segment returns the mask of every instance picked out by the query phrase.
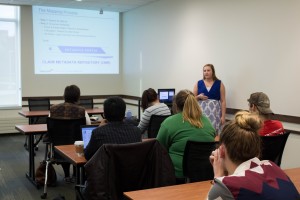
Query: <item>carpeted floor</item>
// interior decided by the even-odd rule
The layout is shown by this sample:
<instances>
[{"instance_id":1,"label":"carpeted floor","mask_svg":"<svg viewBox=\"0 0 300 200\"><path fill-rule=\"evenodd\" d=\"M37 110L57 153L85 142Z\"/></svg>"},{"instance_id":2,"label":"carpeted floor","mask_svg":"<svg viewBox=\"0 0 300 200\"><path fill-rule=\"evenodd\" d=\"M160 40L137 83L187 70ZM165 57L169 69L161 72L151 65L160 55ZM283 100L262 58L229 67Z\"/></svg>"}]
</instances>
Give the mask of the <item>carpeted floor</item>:
<instances>
[{"instance_id":1,"label":"carpeted floor","mask_svg":"<svg viewBox=\"0 0 300 200\"><path fill-rule=\"evenodd\" d=\"M43 188L38 189L27 179L25 175L29 168L29 158L28 152L24 147L25 139L25 135L19 134L0 134L0 200L31 200L41 199L40 197L43 192ZM48 192L47 199L54 199L60 195L64 196L66 200L71 200L76 199L74 184L66 184L63 179L64 175L62 168L58 165L53 165L56 171L57 177L57 186L53 187L48 187ZM35 157L35 170L38 166L40 161L44 159L45 145L40 142L38 150Z\"/></svg>"}]
</instances>

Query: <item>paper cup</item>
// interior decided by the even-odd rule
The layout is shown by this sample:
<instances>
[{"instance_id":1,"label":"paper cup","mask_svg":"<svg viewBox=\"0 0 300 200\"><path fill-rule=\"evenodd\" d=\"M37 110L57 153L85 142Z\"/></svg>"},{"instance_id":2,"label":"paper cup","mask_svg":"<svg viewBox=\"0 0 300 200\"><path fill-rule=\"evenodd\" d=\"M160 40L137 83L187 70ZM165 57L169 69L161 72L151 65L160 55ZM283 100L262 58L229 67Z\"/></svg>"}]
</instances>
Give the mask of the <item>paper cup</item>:
<instances>
[{"instance_id":1,"label":"paper cup","mask_svg":"<svg viewBox=\"0 0 300 200\"><path fill-rule=\"evenodd\" d=\"M74 146L75 144L75 150L77 155L80 156L84 156L84 145L83 141L75 141Z\"/></svg>"}]
</instances>

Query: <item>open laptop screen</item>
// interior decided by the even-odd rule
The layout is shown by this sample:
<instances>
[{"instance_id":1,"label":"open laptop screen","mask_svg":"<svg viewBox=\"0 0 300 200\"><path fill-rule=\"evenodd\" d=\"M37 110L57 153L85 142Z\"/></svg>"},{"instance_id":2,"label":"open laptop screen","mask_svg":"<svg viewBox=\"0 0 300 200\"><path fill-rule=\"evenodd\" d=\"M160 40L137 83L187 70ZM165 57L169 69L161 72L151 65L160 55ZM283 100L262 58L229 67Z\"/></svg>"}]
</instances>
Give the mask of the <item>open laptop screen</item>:
<instances>
[{"instance_id":1,"label":"open laptop screen","mask_svg":"<svg viewBox=\"0 0 300 200\"><path fill-rule=\"evenodd\" d=\"M93 130L99 126L97 125L83 125L85 126L81 126L81 129L82 139L84 143L84 149L85 149L89 142L91 137L92 133Z\"/></svg>"},{"instance_id":2,"label":"open laptop screen","mask_svg":"<svg viewBox=\"0 0 300 200\"><path fill-rule=\"evenodd\" d=\"M164 103L170 106L171 105L172 105L173 98L175 94L175 89L173 88L169 88L171 89L158 89L158 97L160 102L163 103Z\"/></svg>"}]
</instances>

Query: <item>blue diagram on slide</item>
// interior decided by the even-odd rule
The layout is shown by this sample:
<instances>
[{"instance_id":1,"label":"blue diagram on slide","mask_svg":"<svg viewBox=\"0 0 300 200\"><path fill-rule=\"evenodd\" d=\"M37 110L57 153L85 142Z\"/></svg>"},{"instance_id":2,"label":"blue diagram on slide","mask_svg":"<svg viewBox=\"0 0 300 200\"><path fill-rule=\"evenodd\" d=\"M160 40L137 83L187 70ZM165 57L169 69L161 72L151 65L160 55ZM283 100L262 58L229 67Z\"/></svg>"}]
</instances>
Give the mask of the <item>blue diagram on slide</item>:
<instances>
[{"instance_id":1,"label":"blue diagram on slide","mask_svg":"<svg viewBox=\"0 0 300 200\"><path fill-rule=\"evenodd\" d=\"M77 53L94 54L105 54L105 53L102 49L101 47L87 47L71 46L58 46L58 47L62 53Z\"/></svg>"}]
</instances>

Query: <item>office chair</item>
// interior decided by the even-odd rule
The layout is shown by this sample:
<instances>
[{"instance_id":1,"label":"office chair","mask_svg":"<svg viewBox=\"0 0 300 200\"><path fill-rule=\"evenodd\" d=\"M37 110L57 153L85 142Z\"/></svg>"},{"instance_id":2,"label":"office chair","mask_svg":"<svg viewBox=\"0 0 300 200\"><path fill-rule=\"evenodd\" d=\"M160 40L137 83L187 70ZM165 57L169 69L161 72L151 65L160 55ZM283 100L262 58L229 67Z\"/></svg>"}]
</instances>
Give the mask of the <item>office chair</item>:
<instances>
[{"instance_id":1,"label":"office chair","mask_svg":"<svg viewBox=\"0 0 300 200\"><path fill-rule=\"evenodd\" d=\"M85 109L93 109L94 107L93 98L81 98L79 101L79 105L83 106Z\"/></svg>"},{"instance_id":2,"label":"office chair","mask_svg":"<svg viewBox=\"0 0 300 200\"><path fill-rule=\"evenodd\" d=\"M168 117L171 115L167 115L161 116L163 115L152 115L150 118L150 119L147 131L148 133L148 138L156 138L157 135L160 128L161 123Z\"/></svg>"},{"instance_id":3,"label":"office chair","mask_svg":"<svg viewBox=\"0 0 300 200\"><path fill-rule=\"evenodd\" d=\"M50 110L50 99L48 98L29 98L28 101L29 111ZM45 124L46 122L47 117L29 117L29 124ZM38 150L38 146L37 146L39 142L43 136L42 134L38 140L37 141L35 137L35 150ZM28 145L27 143L28 141L28 136L26 136L24 146L26 149Z\"/></svg>"},{"instance_id":4,"label":"office chair","mask_svg":"<svg viewBox=\"0 0 300 200\"><path fill-rule=\"evenodd\" d=\"M47 171L49 164L55 163L57 164L62 163L68 161L64 160L61 156L54 152L54 146L61 145L75 144L73 143L78 140L82 140L81 132L81 128L79 128L83 125L86 125L86 120L84 116L84 118L74 119L59 119L48 117L47 120L47 128L49 136L50 146L50 157L49 155L46 161L46 170L44 188L44 192L41 196L42 199L45 199L47 196L47 180L48 176Z\"/></svg>"},{"instance_id":5,"label":"office chair","mask_svg":"<svg viewBox=\"0 0 300 200\"><path fill-rule=\"evenodd\" d=\"M79 191L80 187L77 187L77 196L82 199L123 199L123 192L172 185L174 185L176 181L174 169L172 162L166 149L156 140L147 140L149 141L135 143L123 144L106 144L102 145L91 159L86 163L85 168L86 176L87 180L84 195Z\"/></svg>"},{"instance_id":6,"label":"office chair","mask_svg":"<svg viewBox=\"0 0 300 200\"><path fill-rule=\"evenodd\" d=\"M187 182L192 182L208 180L213 180L214 176L213 168L209 160L209 156L210 156L212 151L216 149L218 142L207 142L191 141L187 141L186 146L184 151L183 162L183 173Z\"/></svg>"},{"instance_id":7,"label":"office chair","mask_svg":"<svg viewBox=\"0 0 300 200\"><path fill-rule=\"evenodd\" d=\"M280 167L281 163L282 157L284 150L286 142L291 132L289 131L285 131L285 133L281 135L271 136L261 136L262 142L262 152L261 159L264 160L268 160L272 161Z\"/></svg>"}]
</instances>

